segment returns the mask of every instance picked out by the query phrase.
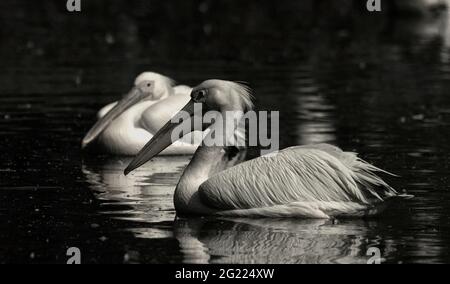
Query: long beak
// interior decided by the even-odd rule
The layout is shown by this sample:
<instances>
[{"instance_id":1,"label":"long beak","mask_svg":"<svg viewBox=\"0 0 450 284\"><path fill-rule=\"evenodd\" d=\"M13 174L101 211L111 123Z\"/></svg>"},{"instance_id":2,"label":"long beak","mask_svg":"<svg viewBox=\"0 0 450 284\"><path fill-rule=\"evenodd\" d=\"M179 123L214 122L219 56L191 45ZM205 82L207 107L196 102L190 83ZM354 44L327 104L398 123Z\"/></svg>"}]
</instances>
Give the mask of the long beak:
<instances>
[{"instance_id":1,"label":"long beak","mask_svg":"<svg viewBox=\"0 0 450 284\"><path fill-rule=\"evenodd\" d=\"M173 137L172 132L179 126L185 123L186 119L191 119L194 115L194 107L195 103L191 100L179 113L174 116L175 119L171 119L165 126L160 129L150 141L146 145L129 165L124 172L126 176L127 175L136 169L142 166L175 142L172 138ZM194 123L191 123L191 131L195 131L195 127ZM179 122L171 122L175 120ZM181 137L175 137L179 139L183 137ZM187 113L189 117L186 116Z\"/></svg>"},{"instance_id":2,"label":"long beak","mask_svg":"<svg viewBox=\"0 0 450 284\"><path fill-rule=\"evenodd\" d=\"M144 95L140 88L134 87L117 105L102 118L94 125L85 137L82 142L82 147L85 148L99 136L110 124L112 122L123 113L132 106L140 102L144 97Z\"/></svg>"}]
</instances>

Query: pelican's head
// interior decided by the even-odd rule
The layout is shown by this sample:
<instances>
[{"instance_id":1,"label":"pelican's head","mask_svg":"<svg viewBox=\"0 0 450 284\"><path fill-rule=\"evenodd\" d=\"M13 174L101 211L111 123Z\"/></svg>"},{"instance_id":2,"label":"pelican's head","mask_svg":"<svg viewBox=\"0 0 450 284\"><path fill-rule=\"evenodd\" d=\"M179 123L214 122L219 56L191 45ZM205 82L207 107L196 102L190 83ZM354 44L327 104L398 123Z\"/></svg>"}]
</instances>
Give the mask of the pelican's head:
<instances>
[{"instance_id":1,"label":"pelican's head","mask_svg":"<svg viewBox=\"0 0 450 284\"><path fill-rule=\"evenodd\" d=\"M190 102L174 117L180 118L177 123L172 122L173 119L166 124L151 140L141 151L128 167L125 171L126 175L143 165L157 155L176 141L172 141L172 132L185 122L185 120L190 119L195 115L199 114L194 112L200 109L195 107L196 104L202 104L202 110L207 110L218 111L222 113L229 112L240 112L244 113L253 109L252 97L250 88L240 83L220 80L208 80L199 85L192 90ZM194 128L196 125L191 123L191 131L198 130Z\"/></svg>"},{"instance_id":2,"label":"pelican's head","mask_svg":"<svg viewBox=\"0 0 450 284\"><path fill-rule=\"evenodd\" d=\"M172 94L174 82L173 80L163 75L151 72L145 72L138 76L133 87L117 104L117 105L95 124L84 138L82 144L83 149L92 142L118 117L133 106L144 101L158 101L166 98Z\"/></svg>"},{"instance_id":3,"label":"pelican's head","mask_svg":"<svg viewBox=\"0 0 450 284\"><path fill-rule=\"evenodd\" d=\"M225 111L241 111L246 112L253 109L251 90L248 86L235 82L219 80L207 80L193 89L191 96L192 100L191 103L201 103L205 109L224 112Z\"/></svg>"},{"instance_id":4,"label":"pelican's head","mask_svg":"<svg viewBox=\"0 0 450 284\"><path fill-rule=\"evenodd\" d=\"M151 72L144 72L138 76L135 80L135 87L140 87L146 97L145 100L152 100L154 101L164 99L171 95L173 91L174 81L166 76L157 73Z\"/></svg>"}]
</instances>

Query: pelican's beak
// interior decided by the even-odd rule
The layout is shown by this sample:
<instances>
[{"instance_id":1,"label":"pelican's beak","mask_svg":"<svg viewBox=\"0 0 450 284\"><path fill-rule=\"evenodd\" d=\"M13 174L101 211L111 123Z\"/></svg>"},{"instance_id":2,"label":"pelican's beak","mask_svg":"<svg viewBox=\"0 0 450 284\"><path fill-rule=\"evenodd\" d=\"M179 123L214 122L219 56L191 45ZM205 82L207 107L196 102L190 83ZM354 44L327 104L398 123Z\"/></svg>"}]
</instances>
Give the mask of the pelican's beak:
<instances>
[{"instance_id":1,"label":"pelican's beak","mask_svg":"<svg viewBox=\"0 0 450 284\"><path fill-rule=\"evenodd\" d=\"M177 142L172 140L173 135L173 131L179 126L186 122L187 119L194 120L190 119L195 115L194 108L195 103L191 100L179 113L175 115L173 119L160 129L150 141L140 152L130 164L126 169L124 173L127 175L136 169L142 166L175 142ZM194 123L191 123L191 131L195 131L195 127ZM177 140L183 138L176 136ZM188 133L179 133L184 135ZM173 121L179 121L177 122L171 122Z\"/></svg>"},{"instance_id":2,"label":"pelican's beak","mask_svg":"<svg viewBox=\"0 0 450 284\"><path fill-rule=\"evenodd\" d=\"M102 118L97 121L97 122L91 129L85 137L82 142L82 147L85 148L99 136L110 124L112 122L118 117L122 114L128 109L134 105L142 101L146 97L142 90L138 87L134 87L117 105Z\"/></svg>"}]
</instances>

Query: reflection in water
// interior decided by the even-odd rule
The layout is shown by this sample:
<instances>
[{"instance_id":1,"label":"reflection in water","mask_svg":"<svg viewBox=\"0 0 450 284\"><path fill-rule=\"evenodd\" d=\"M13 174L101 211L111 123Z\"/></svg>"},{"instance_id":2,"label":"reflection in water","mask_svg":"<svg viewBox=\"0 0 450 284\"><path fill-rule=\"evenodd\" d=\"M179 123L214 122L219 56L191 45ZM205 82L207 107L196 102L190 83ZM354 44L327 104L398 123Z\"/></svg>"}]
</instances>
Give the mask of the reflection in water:
<instances>
[{"instance_id":1,"label":"reflection in water","mask_svg":"<svg viewBox=\"0 0 450 284\"><path fill-rule=\"evenodd\" d=\"M441 57L442 63L446 64L447 69L446 69L447 77L450 72L449 68L450 60L450 18L450 7L447 13L442 17L444 18L443 23L442 34L443 44L443 48L441 53Z\"/></svg>"},{"instance_id":2,"label":"reflection in water","mask_svg":"<svg viewBox=\"0 0 450 284\"><path fill-rule=\"evenodd\" d=\"M372 240L368 239L367 232L371 226L370 222L359 221L337 224L328 220L298 220L254 219L214 220L202 219L177 219L175 223L175 237L179 241L184 263L246 263L257 264L272 263L276 264L295 263L367 263L368 258L366 254L369 245L378 243L376 239ZM390 244L384 245L384 257L396 252Z\"/></svg>"},{"instance_id":3,"label":"reflection in water","mask_svg":"<svg viewBox=\"0 0 450 284\"><path fill-rule=\"evenodd\" d=\"M158 157L129 176L124 176L123 171L126 166L131 162L131 158L109 158L101 162L97 161L91 164L85 162L82 169L89 186L101 203L100 213L121 220L148 222L155 223L168 221L172 221L175 217L175 213L173 205L173 195L175 186L178 181L185 166L189 163L190 156L180 156L178 157ZM169 233L153 228L144 228L130 228L138 237L151 238L165 236Z\"/></svg>"},{"instance_id":4,"label":"reflection in water","mask_svg":"<svg viewBox=\"0 0 450 284\"><path fill-rule=\"evenodd\" d=\"M334 106L327 102L323 95L319 94L317 89L313 86L306 87L301 87L299 91L301 94L297 97L299 117L301 121L299 124L298 129L299 145L303 145L325 143L335 143L336 139L335 134L335 128L333 124L332 113Z\"/></svg>"}]
</instances>

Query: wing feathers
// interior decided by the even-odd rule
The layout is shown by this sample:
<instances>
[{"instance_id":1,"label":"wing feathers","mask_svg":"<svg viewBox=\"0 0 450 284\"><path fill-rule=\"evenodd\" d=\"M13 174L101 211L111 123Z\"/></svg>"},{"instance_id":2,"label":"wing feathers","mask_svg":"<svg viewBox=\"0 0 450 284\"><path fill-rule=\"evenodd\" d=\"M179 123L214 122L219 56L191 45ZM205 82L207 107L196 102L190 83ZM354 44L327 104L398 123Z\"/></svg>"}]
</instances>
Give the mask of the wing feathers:
<instances>
[{"instance_id":1,"label":"wing feathers","mask_svg":"<svg viewBox=\"0 0 450 284\"><path fill-rule=\"evenodd\" d=\"M338 148L328 145L319 145L290 148L282 151L274 156L262 157L231 168L212 177L199 188L200 196L205 204L220 210L229 210L271 207L294 203L301 204L307 204L325 202L338 202L369 205L376 200L381 201L385 198L397 195L396 191L375 174L379 169L357 158L356 154L344 152Z\"/></svg>"}]
</instances>

